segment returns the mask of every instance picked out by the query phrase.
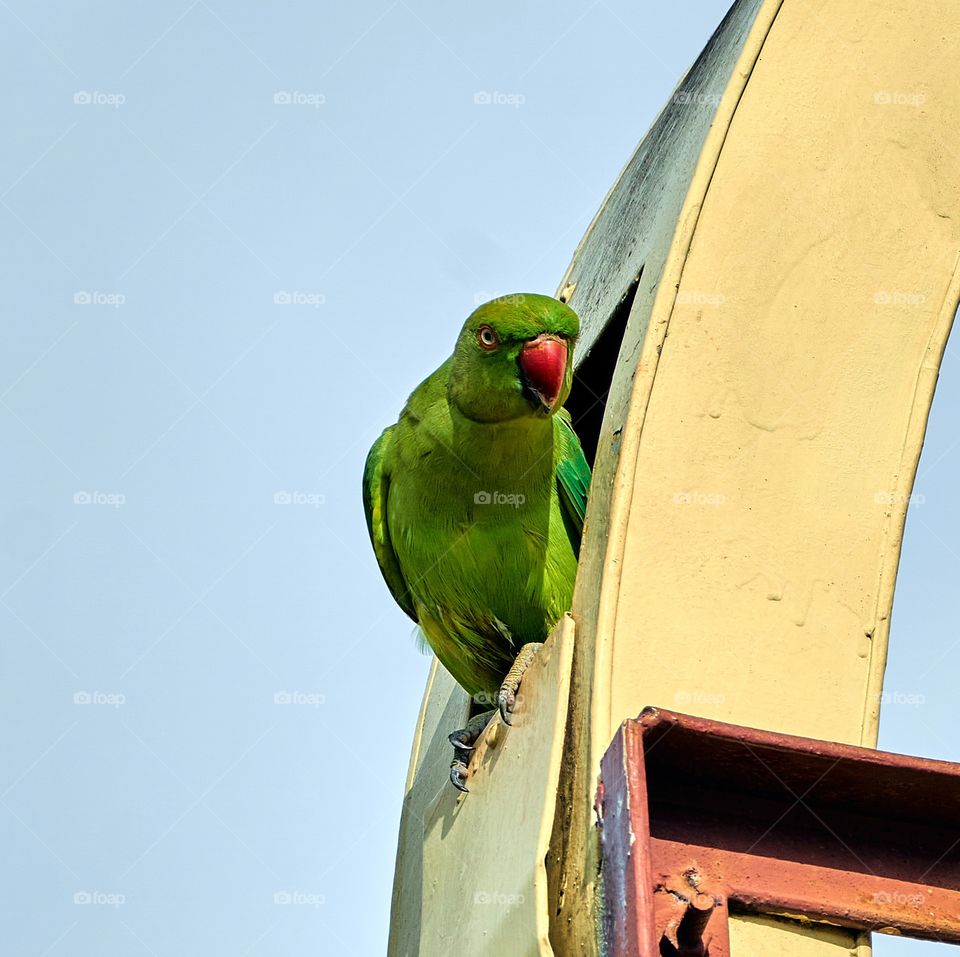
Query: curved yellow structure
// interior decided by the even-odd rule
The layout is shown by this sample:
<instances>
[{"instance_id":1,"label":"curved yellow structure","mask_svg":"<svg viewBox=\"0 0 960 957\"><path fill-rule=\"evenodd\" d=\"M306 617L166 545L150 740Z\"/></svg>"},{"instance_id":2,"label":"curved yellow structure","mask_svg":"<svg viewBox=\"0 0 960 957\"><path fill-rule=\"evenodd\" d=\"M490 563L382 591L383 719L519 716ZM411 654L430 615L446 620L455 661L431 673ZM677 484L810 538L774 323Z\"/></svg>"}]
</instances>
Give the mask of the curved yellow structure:
<instances>
[{"instance_id":1,"label":"curved yellow structure","mask_svg":"<svg viewBox=\"0 0 960 957\"><path fill-rule=\"evenodd\" d=\"M955 78L960 6L953 0L740 0L616 183L580 246L561 288L584 319L584 356L601 340L606 323L639 274L600 435L572 621L564 621L523 689L538 705L511 729L492 728L467 800L445 789L446 731L459 725L467 706L463 693L435 666L425 697L401 830L390 954L489 954L597 954L598 850L591 809L600 758L620 722L651 704L751 726L858 744L875 743L894 584L904 521L939 365L960 293L960 88ZM731 930L734 953L841 955L869 948L844 932L763 919L742 920Z\"/></svg>"}]
</instances>

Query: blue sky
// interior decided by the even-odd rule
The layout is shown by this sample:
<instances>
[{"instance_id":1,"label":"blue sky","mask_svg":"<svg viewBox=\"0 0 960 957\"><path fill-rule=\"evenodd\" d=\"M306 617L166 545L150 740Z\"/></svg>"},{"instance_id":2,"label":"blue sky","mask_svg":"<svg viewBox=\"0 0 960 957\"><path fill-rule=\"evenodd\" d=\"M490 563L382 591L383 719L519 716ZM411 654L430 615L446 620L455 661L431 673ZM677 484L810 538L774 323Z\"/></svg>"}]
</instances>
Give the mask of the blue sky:
<instances>
[{"instance_id":1,"label":"blue sky","mask_svg":"<svg viewBox=\"0 0 960 957\"><path fill-rule=\"evenodd\" d=\"M409 2L333 5L186 0L148 4L2 1L0 44L9 79L0 95L8 146L0 155L0 236L7 336L0 360L0 435L10 463L0 476L0 607L5 653L0 706L8 730L0 797L3 933L8 952L27 955L378 954L385 948L395 841L409 748L429 660L417 653L409 622L390 600L368 547L358 495L364 453L416 383L448 355L463 317L486 297L519 290L552 293L605 191L727 8L726 0L679 0L668 7L620 2L472 5ZM960 405L958 355L948 354L905 544L887 689L913 699L885 709L883 746L959 760L951 707L960 648L952 599L958 559L953 424Z\"/></svg>"}]
</instances>

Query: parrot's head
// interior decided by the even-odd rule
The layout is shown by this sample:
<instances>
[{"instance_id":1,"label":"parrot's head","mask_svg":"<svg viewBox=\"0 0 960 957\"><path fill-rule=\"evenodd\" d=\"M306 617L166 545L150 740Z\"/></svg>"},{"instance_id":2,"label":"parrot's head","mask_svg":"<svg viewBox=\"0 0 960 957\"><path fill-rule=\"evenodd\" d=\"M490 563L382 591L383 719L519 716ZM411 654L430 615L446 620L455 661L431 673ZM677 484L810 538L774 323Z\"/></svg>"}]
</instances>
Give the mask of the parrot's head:
<instances>
[{"instance_id":1,"label":"parrot's head","mask_svg":"<svg viewBox=\"0 0 960 957\"><path fill-rule=\"evenodd\" d=\"M467 418L480 422L506 421L528 416L550 416L560 409L569 395L572 379L573 348L579 331L579 318L570 307L556 299L539 294L515 294L501 297L478 307L468 318L461 331L453 356L449 386L449 398Z\"/></svg>"}]
</instances>

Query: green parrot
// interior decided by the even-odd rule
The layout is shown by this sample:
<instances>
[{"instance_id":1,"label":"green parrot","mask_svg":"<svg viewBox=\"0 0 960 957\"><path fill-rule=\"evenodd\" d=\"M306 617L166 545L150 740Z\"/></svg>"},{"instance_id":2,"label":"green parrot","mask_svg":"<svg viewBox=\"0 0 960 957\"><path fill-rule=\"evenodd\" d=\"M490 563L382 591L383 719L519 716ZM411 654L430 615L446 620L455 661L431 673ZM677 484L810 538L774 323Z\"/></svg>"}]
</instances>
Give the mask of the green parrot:
<instances>
[{"instance_id":1,"label":"green parrot","mask_svg":"<svg viewBox=\"0 0 960 957\"><path fill-rule=\"evenodd\" d=\"M398 605L419 625L427 643L450 674L477 701L496 702L505 723L509 724L522 674L557 621L570 609L591 473L564 405L571 387L573 347L580 329L577 314L561 301L535 293L500 297L477 308L465 321L452 356L414 390L395 424L386 429L372 446L364 468L363 498L369 534L383 576ZM449 735L455 750L450 781L464 792L470 752L493 710Z\"/></svg>"}]
</instances>

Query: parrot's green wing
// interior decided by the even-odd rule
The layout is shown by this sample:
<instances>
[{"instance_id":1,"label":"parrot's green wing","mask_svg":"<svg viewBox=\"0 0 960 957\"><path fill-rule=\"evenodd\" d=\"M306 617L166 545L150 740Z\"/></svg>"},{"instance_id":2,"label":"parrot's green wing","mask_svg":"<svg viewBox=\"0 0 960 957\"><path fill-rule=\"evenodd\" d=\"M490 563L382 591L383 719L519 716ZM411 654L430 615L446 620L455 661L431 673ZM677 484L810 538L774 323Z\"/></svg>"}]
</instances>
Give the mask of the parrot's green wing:
<instances>
[{"instance_id":1,"label":"parrot's green wing","mask_svg":"<svg viewBox=\"0 0 960 957\"><path fill-rule=\"evenodd\" d=\"M393 426L384 431L371 448L365 463L363 479L363 501L368 530L381 572L394 598L403 610L415 623L418 619L405 580L391 542L386 517L390 481L389 472L385 462L392 437Z\"/></svg>"},{"instance_id":2,"label":"parrot's green wing","mask_svg":"<svg viewBox=\"0 0 960 957\"><path fill-rule=\"evenodd\" d=\"M561 447L556 471L560 501L569 522L576 534L573 544L578 552L583 526L591 478L591 471L572 426L569 413L563 408L555 418L558 424L557 435Z\"/></svg>"}]
</instances>

